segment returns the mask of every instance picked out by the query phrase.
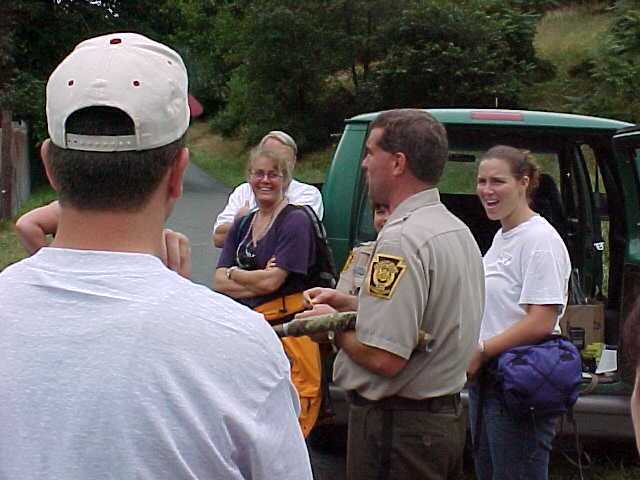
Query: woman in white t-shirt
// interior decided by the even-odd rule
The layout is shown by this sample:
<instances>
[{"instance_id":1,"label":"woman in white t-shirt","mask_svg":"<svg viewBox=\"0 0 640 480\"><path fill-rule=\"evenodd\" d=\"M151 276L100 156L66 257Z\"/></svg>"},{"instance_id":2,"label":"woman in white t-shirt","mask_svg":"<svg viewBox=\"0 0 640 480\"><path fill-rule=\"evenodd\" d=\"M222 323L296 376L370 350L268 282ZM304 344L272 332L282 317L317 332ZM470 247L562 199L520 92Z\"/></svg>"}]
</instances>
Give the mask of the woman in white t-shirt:
<instances>
[{"instance_id":1,"label":"woman in white t-shirt","mask_svg":"<svg viewBox=\"0 0 640 480\"><path fill-rule=\"evenodd\" d=\"M490 149L480 160L477 177L477 193L489 218L500 221L501 226L484 258L486 298L478 348L472 358L468 369L470 400L470 424L476 450L474 454L477 479L548 479L548 460L556 421L555 416L514 417L506 411L496 393L489 368L482 368L505 351L516 346L537 343L554 332L559 332L559 319L566 305L571 265L566 247L555 229L542 217L530 208L529 200L538 183L539 170L529 153L507 146L497 146Z\"/></svg>"}]
</instances>

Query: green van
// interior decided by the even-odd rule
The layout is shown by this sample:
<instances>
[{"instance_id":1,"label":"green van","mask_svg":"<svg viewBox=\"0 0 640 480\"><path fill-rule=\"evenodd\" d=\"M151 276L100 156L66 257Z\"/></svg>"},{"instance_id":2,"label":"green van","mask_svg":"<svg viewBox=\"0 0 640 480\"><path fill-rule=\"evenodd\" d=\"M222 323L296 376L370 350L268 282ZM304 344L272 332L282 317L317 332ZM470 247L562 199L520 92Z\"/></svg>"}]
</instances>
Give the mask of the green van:
<instances>
[{"instance_id":1,"label":"green van","mask_svg":"<svg viewBox=\"0 0 640 480\"><path fill-rule=\"evenodd\" d=\"M530 111L458 109L433 109L428 111L447 127L450 145L450 157L439 186L443 203L469 226L483 253L488 250L499 223L488 220L475 192L476 158L497 143L529 150L535 155L543 170L540 187L533 201L534 208L554 225L567 245L575 272L573 290L581 291L583 303L593 306L599 314L576 322L581 328L571 329L578 342L591 337L613 349L620 345L623 321L640 291L640 129L621 121L568 114ZM366 185L360 167L369 126L379 113L369 113L348 119L336 149L322 190L325 209L324 222L337 265L342 265L353 246L375 238ZM585 375L583 392L574 409L580 433L590 436L633 438L629 404L633 369L624 363L624 352L618 352L617 371L599 375ZM331 391L339 421L343 421L345 393L332 384Z\"/></svg>"}]
</instances>

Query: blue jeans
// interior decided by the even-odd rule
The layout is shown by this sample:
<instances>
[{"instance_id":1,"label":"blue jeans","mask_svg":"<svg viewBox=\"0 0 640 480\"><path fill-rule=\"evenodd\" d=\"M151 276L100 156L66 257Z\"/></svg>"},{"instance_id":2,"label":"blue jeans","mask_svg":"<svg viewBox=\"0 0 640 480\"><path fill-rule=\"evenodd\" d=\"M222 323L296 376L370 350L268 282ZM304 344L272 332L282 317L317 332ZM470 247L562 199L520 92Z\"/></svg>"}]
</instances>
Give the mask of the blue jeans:
<instances>
[{"instance_id":1,"label":"blue jeans","mask_svg":"<svg viewBox=\"0 0 640 480\"><path fill-rule=\"evenodd\" d=\"M547 480L549 459L551 444L555 434L556 416L514 417L507 412L492 386L483 386L482 412L479 412L479 387L473 383L469 388L469 418L474 450L474 459L476 478L480 480ZM482 416L479 428L477 423L478 415Z\"/></svg>"}]
</instances>

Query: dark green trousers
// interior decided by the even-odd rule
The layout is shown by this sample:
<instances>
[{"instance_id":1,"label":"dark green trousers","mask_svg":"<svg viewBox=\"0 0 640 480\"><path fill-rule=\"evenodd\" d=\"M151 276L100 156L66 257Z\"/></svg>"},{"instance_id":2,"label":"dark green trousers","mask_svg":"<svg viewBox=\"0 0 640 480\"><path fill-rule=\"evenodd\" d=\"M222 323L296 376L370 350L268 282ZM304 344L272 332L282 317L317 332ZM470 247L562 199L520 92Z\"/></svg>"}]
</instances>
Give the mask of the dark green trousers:
<instances>
[{"instance_id":1,"label":"dark green trousers","mask_svg":"<svg viewBox=\"0 0 640 480\"><path fill-rule=\"evenodd\" d=\"M462 477L463 450L466 437L466 423L458 395L420 401L392 398L375 403L351 393L347 455L347 480L427 480L458 479Z\"/></svg>"}]
</instances>

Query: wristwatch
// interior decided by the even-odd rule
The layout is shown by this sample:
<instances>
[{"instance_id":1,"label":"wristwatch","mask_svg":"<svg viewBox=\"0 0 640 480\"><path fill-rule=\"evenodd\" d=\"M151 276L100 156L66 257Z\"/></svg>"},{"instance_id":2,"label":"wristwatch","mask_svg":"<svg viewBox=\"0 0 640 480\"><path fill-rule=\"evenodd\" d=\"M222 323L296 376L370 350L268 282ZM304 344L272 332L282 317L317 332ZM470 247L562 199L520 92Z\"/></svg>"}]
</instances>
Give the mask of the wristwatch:
<instances>
[{"instance_id":1,"label":"wristwatch","mask_svg":"<svg viewBox=\"0 0 640 480\"><path fill-rule=\"evenodd\" d=\"M229 280L231 280L231 276L232 272L236 270L239 267L235 266L230 266L232 267L227 268L226 273L226 278Z\"/></svg>"}]
</instances>

